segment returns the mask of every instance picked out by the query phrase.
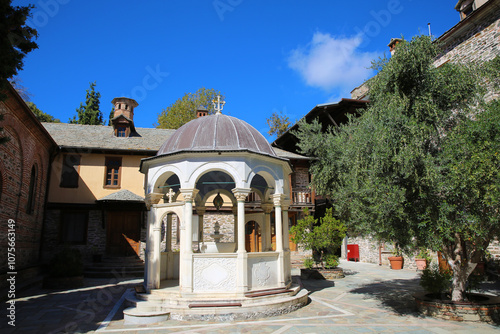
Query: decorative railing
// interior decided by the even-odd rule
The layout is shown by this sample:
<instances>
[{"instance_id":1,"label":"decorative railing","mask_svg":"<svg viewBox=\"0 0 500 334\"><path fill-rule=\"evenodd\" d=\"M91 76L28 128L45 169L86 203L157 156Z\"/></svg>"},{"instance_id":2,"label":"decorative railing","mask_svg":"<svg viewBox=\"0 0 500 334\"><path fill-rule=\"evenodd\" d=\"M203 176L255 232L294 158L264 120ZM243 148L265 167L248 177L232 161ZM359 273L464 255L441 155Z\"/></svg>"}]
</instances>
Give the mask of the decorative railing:
<instances>
[{"instance_id":1,"label":"decorative railing","mask_svg":"<svg viewBox=\"0 0 500 334\"><path fill-rule=\"evenodd\" d=\"M292 190L292 205L311 205L313 204L313 200L311 190L306 188L296 188Z\"/></svg>"}]
</instances>

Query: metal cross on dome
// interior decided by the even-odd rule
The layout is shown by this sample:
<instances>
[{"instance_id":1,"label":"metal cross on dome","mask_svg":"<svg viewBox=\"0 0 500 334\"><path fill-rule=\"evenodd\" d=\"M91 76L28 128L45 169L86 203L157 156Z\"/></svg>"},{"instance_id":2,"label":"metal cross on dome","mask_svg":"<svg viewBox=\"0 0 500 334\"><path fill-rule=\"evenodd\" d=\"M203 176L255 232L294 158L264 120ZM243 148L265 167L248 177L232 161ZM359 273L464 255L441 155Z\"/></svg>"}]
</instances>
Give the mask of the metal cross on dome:
<instances>
[{"instance_id":1,"label":"metal cross on dome","mask_svg":"<svg viewBox=\"0 0 500 334\"><path fill-rule=\"evenodd\" d=\"M216 114L221 114L221 110L222 111L224 106L226 102L220 100L220 95L218 95L217 98L217 100L213 99L212 101L215 111L216 109Z\"/></svg>"}]
</instances>

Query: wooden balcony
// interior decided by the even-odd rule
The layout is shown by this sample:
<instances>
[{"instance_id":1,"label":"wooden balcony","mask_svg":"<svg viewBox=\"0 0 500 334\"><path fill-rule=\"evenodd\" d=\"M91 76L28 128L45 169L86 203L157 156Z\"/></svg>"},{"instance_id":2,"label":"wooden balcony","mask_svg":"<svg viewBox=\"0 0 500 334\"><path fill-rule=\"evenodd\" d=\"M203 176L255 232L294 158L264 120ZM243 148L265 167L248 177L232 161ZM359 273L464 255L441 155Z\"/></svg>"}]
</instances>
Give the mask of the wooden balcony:
<instances>
[{"instance_id":1,"label":"wooden balcony","mask_svg":"<svg viewBox=\"0 0 500 334\"><path fill-rule=\"evenodd\" d=\"M310 189L306 188L294 188L292 191L292 206L313 206L314 202L312 193Z\"/></svg>"}]
</instances>

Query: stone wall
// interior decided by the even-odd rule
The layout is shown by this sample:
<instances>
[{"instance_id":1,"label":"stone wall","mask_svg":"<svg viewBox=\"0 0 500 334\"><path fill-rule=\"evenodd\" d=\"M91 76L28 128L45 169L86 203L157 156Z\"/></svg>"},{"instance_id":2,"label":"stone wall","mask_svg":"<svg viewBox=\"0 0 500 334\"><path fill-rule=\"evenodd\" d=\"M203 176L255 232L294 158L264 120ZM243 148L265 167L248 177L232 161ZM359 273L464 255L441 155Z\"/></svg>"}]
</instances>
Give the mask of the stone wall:
<instances>
[{"instance_id":1,"label":"stone wall","mask_svg":"<svg viewBox=\"0 0 500 334\"><path fill-rule=\"evenodd\" d=\"M348 238L348 244L359 244L360 262L364 262L376 264L380 264L386 267L390 267L389 257L393 256L393 245L386 243L380 243L371 237L356 237L352 238ZM404 265L403 269L416 270L415 255L417 254L403 254L404 260ZM434 263L438 263L437 254L431 253L430 255Z\"/></svg>"},{"instance_id":2,"label":"stone wall","mask_svg":"<svg viewBox=\"0 0 500 334\"><path fill-rule=\"evenodd\" d=\"M4 93L8 97L0 103L0 113L5 117L0 125L4 130L0 136L10 139L0 147L0 249L4 250L0 254L0 274L7 272L8 238L8 232L15 233L15 252L10 252L15 255L14 267L9 270L18 271L39 264L44 208L45 203L50 156L51 152L56 149L56 145L48 134L13 88L8 88ZM33 179L32 202L32 210L28 209L32 170L36 172ZM9 231L8 224L9 220L16 223L14 231ZM14 236L10 235L12 241Z\"/></svg>"},{"instance_id":3,"label":"stone wall","mask_svg":"<svg viewBox=\"0 0 500 334\"><path fill-rule=\"evenodd\" d=\"M102 210L88 210L87 240L86 244L76 245L66 245L60 242L61 220L61 210L57 209L48 209L46 211L44 237L42 248L42 258L44 262L48 262L54 255L68 247L80 250L84 261L89 262L92 260L92 254L96 252L103 254L106 252L106 230L103 226L102 219Z\"/></svg>"},{"instance_id":4,"label":"stone wall","mask_svg":"<svg viewBox=\"0 0 500 334\"><path fill-rule=\"evenodd\" d=\"M218 222L220 226L219 232L224 236L219 240L222 242L235 242L234 233L234 215L231 213L226 213L222 212L220 213L205 213L203 221L203 241L209 242L214 240L210 235L214 233L214 227L216 222Z\"/></svg>"},{"instance_id":5,"label":"stone wall","mask_svg":"<svg viewBox=\"0 0 500 334\"><path fill-rule=\"evenodd\" d=\"M500 16L497 9L484 18L475 20L475 22L471 22L455 32L446 33L438 39L438 42L443 44L444 51L436 60L434 64L438 67L448 62L459 63L481 63L492 59L500 55ZM485 95L486 101L500 97L499 92L492 89Z\"/></svg>"},{"instance_id":6,"label":"stone wall","mask_svg":"<svg viewBox=\"0 0 500 334\"><path fill-rule=\"evenodd\" d=\"M491 14L485 19L475 24L468 24L464 31L456 34L444 35L439 38L438 42L444 43L444 52L435 60L435 65L439 66L449 61L456 63L481 62L491 60L500 53L500 20L498 11Z\"/></svg>"}]
</instances>

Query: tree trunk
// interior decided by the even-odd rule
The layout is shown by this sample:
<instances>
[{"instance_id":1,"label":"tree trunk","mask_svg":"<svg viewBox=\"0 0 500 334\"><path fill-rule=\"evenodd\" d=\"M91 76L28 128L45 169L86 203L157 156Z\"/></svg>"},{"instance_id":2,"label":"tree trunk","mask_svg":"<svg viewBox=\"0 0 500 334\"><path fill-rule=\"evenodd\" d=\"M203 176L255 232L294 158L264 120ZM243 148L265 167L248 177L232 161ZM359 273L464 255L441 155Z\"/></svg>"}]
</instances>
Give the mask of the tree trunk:
<instances>
[{"instance_id":1,"label":"tree trunk","mask_svg":"<svg viewBox=\"0 0 500 334\"><path fill-rule=\"evenodd\" d=\"M443 252L453 272L451 291L451 301L460 302L465 300L466 295L465 295L467 280L469 276L475 268L477 264L471 262L471 257L477 251L471 247L467 247L467 244L459 233L455 233L455 242L444 247Z\"/></svg>"},{"instance_id":2,"label":"tree trunk","mask_svg":"<svg viewBox=\"0 0 500 334\"><path fill-rule=\"evenodd\" d=\"M451 300L457 302L464 301L466 296L465 293L467 285L467 280L470 275L475 268L477 264L476 263L472 263L468 261L462 261L466 263L454 261L451 267L453 271L452 287Z\"/></svg>"}]
</instances>

